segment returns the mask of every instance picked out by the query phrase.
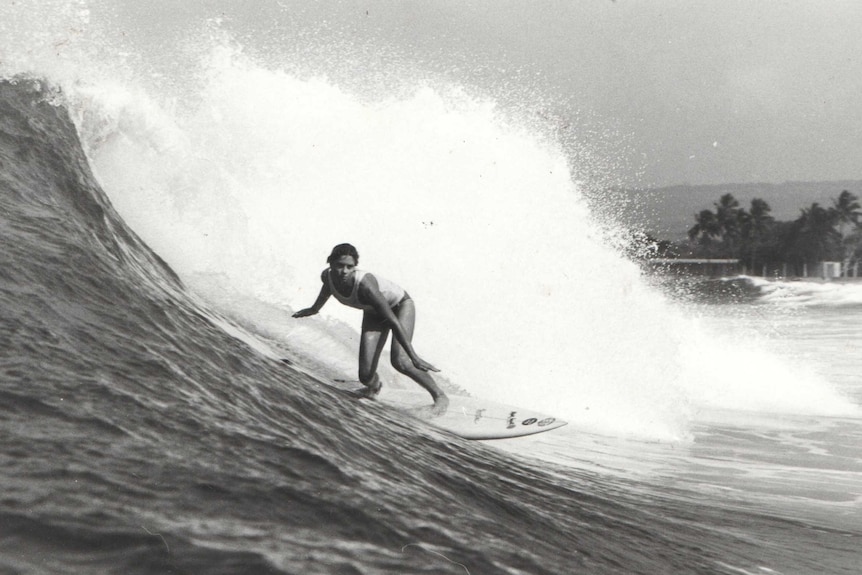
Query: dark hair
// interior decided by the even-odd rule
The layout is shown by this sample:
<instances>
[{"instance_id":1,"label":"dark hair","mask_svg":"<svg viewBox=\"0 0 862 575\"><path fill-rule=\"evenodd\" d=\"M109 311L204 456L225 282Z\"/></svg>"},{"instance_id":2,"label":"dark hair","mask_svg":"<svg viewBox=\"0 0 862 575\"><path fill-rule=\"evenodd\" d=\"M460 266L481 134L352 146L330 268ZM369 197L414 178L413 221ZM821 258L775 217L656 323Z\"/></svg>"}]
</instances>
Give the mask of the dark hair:
<instances>
[{"instance_id":1,"label":"dark hair","mask_svg":"<svg viewBox=\"0 0 862 575\"><path fill-rule=\"evenodd\" d=\"M342 256L351 256L358 265L359 257L358 252L354 246L348 243L343 243L335 246L332 250L326 261L331 264L333 261Z\"/></svg>"}]
</instances>

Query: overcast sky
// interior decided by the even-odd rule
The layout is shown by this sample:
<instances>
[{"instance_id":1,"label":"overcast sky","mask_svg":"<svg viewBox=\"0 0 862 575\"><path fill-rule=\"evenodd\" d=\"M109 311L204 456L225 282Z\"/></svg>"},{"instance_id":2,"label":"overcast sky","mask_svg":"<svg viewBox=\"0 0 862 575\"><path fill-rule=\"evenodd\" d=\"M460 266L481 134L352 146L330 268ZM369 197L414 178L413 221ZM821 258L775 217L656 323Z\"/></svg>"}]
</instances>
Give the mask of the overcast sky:
<instances>
[{"instance_id":1,"label":"overcast sky","mask_svg":"<svg viewBox=\"0 0 862 575\"><path fill-rule=\"evenodd\" d=\"M255 27L264 36L277 28L281 34L337 34L341 39L392 47L445 65L509 71L521 81L528 76L570 97L576 107L617 134L634 160L632 172L642 170L642 185L807 180L862 179L862 2L818 0L616 0L401 0L329 1L291 0L246 2L207 0L179 4L166 0L130 3L137 15L161 13L160 23L222 13L242 25Z\"/></svg>"},{"instance_id":2,"label":"overcast sky","mask_svg":"<svg viewBox=\"0 0 862 575\"><path fill-rule=\"evenodd\" d=\"M496 0L483 2L446 2L447 11L417 8L424 3L402 2L395 16L380 16L409 27L419 45L433 46L444 41L471 47L481 57L494 57L535 67L553 84L572 93L576 102L631 136L631 144L643 161L646 183L707 183L862 178L862 2L803 1L569 0L549 2Z\"/></svg>"}]
</instances>

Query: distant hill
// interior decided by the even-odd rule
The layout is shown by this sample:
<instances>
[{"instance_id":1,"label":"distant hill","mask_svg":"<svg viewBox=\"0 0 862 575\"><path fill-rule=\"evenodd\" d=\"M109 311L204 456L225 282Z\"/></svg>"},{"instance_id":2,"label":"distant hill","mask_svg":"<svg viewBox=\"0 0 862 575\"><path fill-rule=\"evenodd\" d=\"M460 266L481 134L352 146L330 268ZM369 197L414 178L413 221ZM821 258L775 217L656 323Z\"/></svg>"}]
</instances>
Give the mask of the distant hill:
<instances>
[{"instance_id":1,"label":"distant hill","mask_svg":"<svg viewBox=\"0 0 862 575\"><path fill-rule=\"evenodd\" d=\"M704 209L714 209L714 204L724 194L731 193L745 209L749 209L751 200L757 198L765 200L772 209L772 215L776 220L789 221L797 218L801 210L816 202L824 206L831 206L833 201L844 189L862 198L862 180L814 182L787 182L779 184L759 183L712 185L683 185L643 190L610 190L589 198L595 210L627 226L643 230L660 239L680 240L685 238L694 221L694 215Z\"/></svg>"}]
</instances>

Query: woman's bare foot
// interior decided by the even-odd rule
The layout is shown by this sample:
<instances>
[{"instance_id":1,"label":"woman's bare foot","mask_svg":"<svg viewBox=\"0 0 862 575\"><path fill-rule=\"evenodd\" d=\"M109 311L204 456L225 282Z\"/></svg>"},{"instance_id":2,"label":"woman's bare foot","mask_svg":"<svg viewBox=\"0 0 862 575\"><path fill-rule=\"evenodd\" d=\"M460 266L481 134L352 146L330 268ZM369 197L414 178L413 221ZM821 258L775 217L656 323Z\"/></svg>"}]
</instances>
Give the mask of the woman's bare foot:
<instances>
[{"instance_id":1,"label":"woman's bare foot","mask_svg":"<svg viewBox=\"0 0 862 575\"><path fill-rule=\"evenodd\" d=\"M449 405L449 398L445 395L441 395L435 398L434 404L431 409L431 414L436 417L444 414L447 412Z\"/></svg>"},{"instance_id":2,"label":"woman's bare foot","mask_svg":"<svg viewBox=\"0 0 862 575\"><path fill-rule=\"evenodd\" d=\"M382 388L382 383L378 377L372 384L367 386L363 388L358 389L353 392L358 398L365 399L375 399L380 392Z\"/></svg>"},{"instance_id":3,"label":"woman's bare foot","mask_svg":"<svg viewBox=\"0 0 862 575\"><path fill-rule=\"evenodd\" d=\"M427 420L444 415L448 409L449 401L447 397L445 395L438 397L433 405L427 405L406 409L407 412L416 417Z\"/></svg>"}]
</instances>

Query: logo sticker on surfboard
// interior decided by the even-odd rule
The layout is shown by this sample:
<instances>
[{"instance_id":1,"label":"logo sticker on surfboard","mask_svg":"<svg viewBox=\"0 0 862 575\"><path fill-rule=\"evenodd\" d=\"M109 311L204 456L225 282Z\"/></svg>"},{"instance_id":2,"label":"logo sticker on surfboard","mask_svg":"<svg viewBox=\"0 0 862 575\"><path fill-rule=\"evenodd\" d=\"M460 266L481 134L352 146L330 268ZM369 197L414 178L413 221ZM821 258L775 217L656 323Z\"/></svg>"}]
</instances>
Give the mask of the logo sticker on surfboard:
<instances>
[{"instance_id":1,"label":"logo sticker on surfboard","mask_svg":"<svg viewBox=\"0 0 862 575\"><path fill-rule=\"evenodd\" d=\"M512 411L509 416L507 422L507 429L512 429L516 427L515 418L516 420L517 413L516 411Z\"/></svg>"}]
</instances>

